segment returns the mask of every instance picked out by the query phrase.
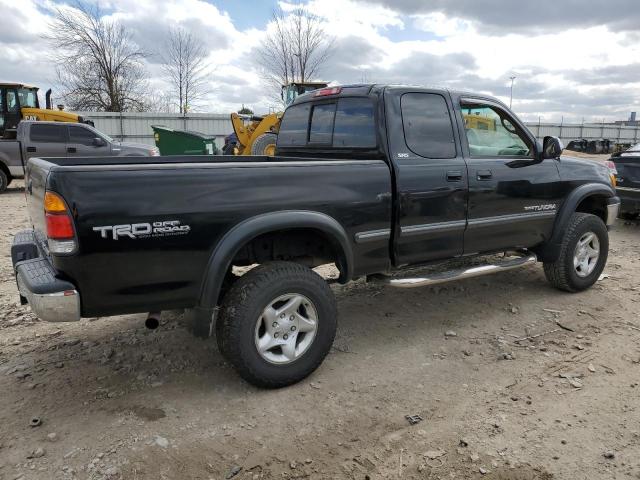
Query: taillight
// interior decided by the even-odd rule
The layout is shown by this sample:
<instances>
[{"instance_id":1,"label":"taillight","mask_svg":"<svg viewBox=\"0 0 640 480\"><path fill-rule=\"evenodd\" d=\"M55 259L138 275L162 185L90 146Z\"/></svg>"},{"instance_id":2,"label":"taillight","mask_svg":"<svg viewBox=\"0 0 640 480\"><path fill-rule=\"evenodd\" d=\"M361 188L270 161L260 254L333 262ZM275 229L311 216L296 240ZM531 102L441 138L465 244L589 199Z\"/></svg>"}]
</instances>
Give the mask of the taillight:
<instances>
[{"instance_id":1,"label":"taillight","mask_svg":"<svg viewBox=\"0 0 640 480\"><path fill-rule=\"evenodd\" d=\"M608 161L605 161L605 166L609 169L611 173L616 174L617 174L617 170L616 166L614 162L610 160L606 160Z\"/></svg>"},{"instance_id":2,"label":"taillight","mask_svg":"<svg viewBox=\"0 0 640 480\"><path fill-rule=\"evenodd\" d=\"M341 91L342 87L328 87L330 88L325 88L317 90L314 94L314 97L333 95L339 94Z\"/></svg>"},{"instance_id":3,"label":"taillight","mask_svg":"<svg viewBox=\"0 0 640 480\"><path fill-rule=\"evenodd\" d=\"M44 201L45 218L49 249L51 253L71 253L75 251L77 246L72 218L64 200L61 196L54 192L46 191Z\"/></svg>"}]
</instances>

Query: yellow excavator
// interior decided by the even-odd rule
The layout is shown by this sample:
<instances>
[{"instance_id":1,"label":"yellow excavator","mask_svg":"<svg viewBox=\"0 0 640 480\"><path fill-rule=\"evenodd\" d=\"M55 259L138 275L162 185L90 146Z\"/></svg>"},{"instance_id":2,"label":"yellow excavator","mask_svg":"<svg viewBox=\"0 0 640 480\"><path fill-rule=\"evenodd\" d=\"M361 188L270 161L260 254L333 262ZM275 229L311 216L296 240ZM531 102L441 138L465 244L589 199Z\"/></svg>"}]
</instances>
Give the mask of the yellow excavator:
<instances>
[{"instance_id":1,"label":"yellow excavator","mask_svg":"<svg viewBox=\"0 0 640 480\"><path fill-rule=\"evenodd\" d=\"M60 105L57 110L52 108L51 101L51 88L46 93L46 108L40 108L38 96L38 87L28 85L21 83L0 82L0 138L14 138L18 123L22 120L53 121L94 124L94 123L76 114L63 111Z\"/></svg>"},{"instance_id":2,"label":"yellow excavator","mask_svg":"<svg viewBox=\"0 0 640 480\"><path fill-rule=\"evenodd\" d=\"M283 111L262 116L249 116L232 113L231 120L235 134L237 138L237 142L233 151L235 155L274 155L277 136ZM285 105L289 105L299 95L318 89L328 87L326 82L292 82L282 86L281 97Z\"/></svg>"}]
</instances>

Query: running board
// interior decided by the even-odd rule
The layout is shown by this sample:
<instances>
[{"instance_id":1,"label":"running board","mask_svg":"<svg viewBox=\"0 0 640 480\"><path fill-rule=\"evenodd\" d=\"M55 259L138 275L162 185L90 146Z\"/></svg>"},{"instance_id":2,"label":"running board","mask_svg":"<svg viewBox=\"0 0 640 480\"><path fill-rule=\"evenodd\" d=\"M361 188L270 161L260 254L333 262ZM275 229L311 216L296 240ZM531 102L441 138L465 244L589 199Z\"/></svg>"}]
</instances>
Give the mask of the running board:
<instances>
[{"instance_id":1,"label":"running board","mask_svg":"<svg viewBox=\"0 0 640 480\"><path fill-rule=\"evenodd\" d=\"M401 288L414 288L444 283L451 281L476 277L515 269L534 264L538 261L535 254L527 252L526 254L517 258L513 258L495 263L435 273L424 277L400 278L389 276L383 274L371 275L367 277L367 281L391 286Z\"/></svg>"}]
</instances>

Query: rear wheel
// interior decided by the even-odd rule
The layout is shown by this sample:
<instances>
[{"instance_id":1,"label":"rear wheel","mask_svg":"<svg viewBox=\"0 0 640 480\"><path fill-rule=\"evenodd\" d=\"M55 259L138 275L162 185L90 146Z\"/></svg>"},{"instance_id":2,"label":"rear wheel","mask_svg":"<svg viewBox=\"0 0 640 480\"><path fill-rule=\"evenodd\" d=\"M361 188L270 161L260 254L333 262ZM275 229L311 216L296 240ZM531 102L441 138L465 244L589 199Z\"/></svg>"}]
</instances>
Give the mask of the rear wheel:
<instances>
[{"instance_id":1,"label":"rear wheel","mask_svg":"<svg viewBox=\"0 0 640 480\"><path fill-rule=\"evenodd\" d=\"M253 143L251 149L251 155L264 155L273 156L275 153L275 147L277 139L277 135L274 133L267 132L269 133L264 133L257 137Z\"/></svg>"},{"instance_id":2,"label":"rear wheel","mask_svg":"<svg viewBox=\"0 0 640 480\"><path fill-rule=\"evenodd\" d=\"M217 331L220 350L245 380L259 387L276 388L296 383L306 377L318 367L328 353L335 337L337 322L337 310L335 298L325 280L308 268L291 262L274 262L259 266L244 275L233 285L224 298Z\"/></svg>"},{"instance_id":3,"label":"rear wheel","mask_svg":"<svg viewBox=\"0 0 640 480\"><path fill-rule=\"evenodd\" d=\"M544 272L549 282L558 289L573 292L581 291L590 287L596 282L603 270L607 260L608 252L608 232L604 223L599 217L591 214L575 212L571 217L563 238L558 259L554 262L544 262Z\"/></svg>"},{"instance_id":4,"label":"rear wheel","mask_svg":"<svg viewBox=\"0 0 640 480\"><path fill-rule=\"evenodd\" d=\"M0 193L5 192L10 182L8 175L2 170L0 168Z\"/></svg>"}]
</instances>

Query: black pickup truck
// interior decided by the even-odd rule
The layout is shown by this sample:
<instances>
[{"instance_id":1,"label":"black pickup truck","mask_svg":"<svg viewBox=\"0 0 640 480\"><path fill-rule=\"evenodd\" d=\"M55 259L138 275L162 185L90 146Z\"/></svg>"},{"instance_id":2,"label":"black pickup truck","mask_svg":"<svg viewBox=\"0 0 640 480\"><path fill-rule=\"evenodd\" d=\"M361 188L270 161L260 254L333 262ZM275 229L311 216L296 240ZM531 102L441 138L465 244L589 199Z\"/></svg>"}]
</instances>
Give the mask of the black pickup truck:
<instances>
[{"instance_id":1,"label":"black pickup truck","mask_svg":"<svg viewBox=\"0 0 640 480\"><path fill-rule=\"evenodd\" d=\"M326 88L299 97L284 113L274 157L198 157L30 159L26 173L26 190L33 229L17 233L11 250L20 295L42 319L56 321L139 312L186 309L196 335L215 335L221 352L247 381L263 387L279 387L299 381L317 368L329 351L336 331L337 306L328 282L311 269L324 264L335 264L339 273L335 281L345 283L359 278L399 287L416 287L520 267L540 261L552 286L574 293L590 287L602 272L608 255L608 228L615 220L619 206L608 168L595 162L560 157L563 148L557 138L547 137L541 144L502 102L486 96L446 90L404 86L358 85ZM415 269L422 264L431 268L428 274ZM489 253L491 262L478 262Z\"/></svg>"}]
</instances>

